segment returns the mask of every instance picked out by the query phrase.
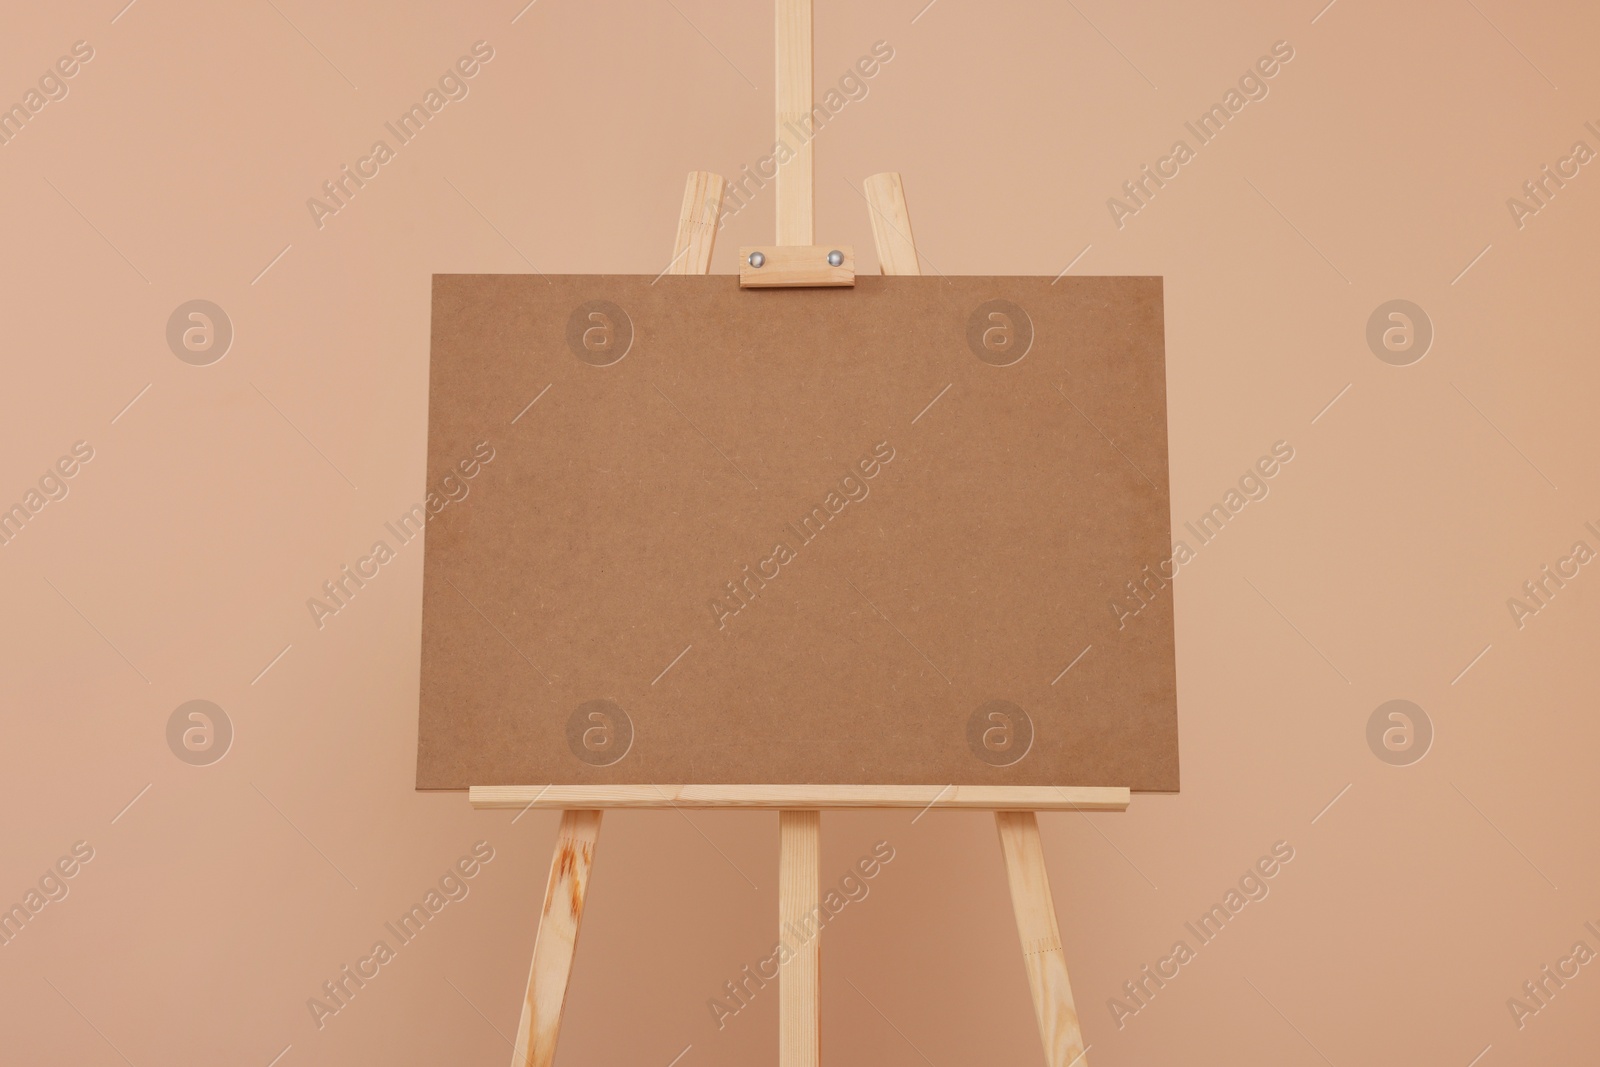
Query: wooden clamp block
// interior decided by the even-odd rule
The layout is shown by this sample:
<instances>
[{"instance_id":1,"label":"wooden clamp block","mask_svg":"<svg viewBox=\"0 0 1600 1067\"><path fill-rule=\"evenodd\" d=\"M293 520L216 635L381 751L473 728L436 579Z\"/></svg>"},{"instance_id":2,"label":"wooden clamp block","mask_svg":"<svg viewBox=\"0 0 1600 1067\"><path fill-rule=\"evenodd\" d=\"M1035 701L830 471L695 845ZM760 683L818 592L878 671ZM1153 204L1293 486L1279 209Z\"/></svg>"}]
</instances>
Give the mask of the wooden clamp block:
<instances>
[{"instance_id":1,"label":"wooden clamp block","mask_svg":"<svg viewBox=\"0 0 1600 1067\"><path fill-rule=\"evenodd\" d=\"M777 245L772 246L740 247L740 287L852 287L856 283L852 246L800 245ZM830 255L836 255L840 261L837 265L830 262Z\"/></svg>"}]
</instances>

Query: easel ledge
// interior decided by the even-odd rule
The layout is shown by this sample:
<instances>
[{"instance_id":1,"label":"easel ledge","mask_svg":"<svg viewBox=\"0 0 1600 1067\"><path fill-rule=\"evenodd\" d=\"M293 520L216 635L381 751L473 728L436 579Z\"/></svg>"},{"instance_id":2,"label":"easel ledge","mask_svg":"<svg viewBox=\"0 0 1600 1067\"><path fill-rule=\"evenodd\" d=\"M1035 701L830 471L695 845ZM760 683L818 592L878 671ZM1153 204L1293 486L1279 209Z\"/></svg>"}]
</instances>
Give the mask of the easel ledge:
<instances>
[{"instance_id":1,"label":"easel ledge","mask_svg":"<svg viewBox=\"0 0 1600 1067\"><path fill-rule=\"evenodd\" d=\"M472 786L469 791L470 804L477 809L541 809L546 810L668 808L806 809L903 808L1002 811L1124 811L1131 800L1128 786L1087 787L954 785L731 785L616 785Z\"/></svg>"}]
</instances>

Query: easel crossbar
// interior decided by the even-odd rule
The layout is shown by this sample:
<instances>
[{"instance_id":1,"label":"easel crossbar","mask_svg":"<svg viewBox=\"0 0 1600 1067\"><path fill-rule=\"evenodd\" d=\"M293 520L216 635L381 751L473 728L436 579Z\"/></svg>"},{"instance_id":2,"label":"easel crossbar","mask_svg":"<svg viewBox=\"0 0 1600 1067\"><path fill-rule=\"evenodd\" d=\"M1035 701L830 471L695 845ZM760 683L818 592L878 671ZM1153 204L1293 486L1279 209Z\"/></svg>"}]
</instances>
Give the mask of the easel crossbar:
<instances>
[{"instance_id":1,"label":"easel crossbar","mask_svg":"<svg viewBox=\"0 0 1600 1067\"><path fill-rule=\"evenodd\" d=\"M473 808L565 810L569 809L728 808L767 810L800 809L904 808L1003 811L1123 811L1131 800L1129 787L934 785L563 785L473 786L468 793Z\"/></svg>"}]
</instances>

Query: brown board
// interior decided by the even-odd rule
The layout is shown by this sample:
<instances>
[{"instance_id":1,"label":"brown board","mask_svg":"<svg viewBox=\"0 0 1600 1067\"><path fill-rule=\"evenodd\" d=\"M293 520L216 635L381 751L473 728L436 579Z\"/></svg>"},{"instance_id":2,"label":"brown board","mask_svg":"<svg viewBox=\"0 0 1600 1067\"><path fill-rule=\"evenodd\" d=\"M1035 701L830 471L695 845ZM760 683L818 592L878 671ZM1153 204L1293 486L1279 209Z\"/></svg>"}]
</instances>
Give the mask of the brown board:
<instances>
[{"instance_id":1,"label":"brown board","mask_svg":"<svg viewBox=\"0 0 1600 1067\"><path fill-rule=\"evenodd\" d=\"M1152 792L1179 788L1175 669L1161 278L860 277L854 288L741 290L734 277L442 275L434 276L417 787L517 784L928 784L1121 785Z\"/></svg>"}]
</instances>

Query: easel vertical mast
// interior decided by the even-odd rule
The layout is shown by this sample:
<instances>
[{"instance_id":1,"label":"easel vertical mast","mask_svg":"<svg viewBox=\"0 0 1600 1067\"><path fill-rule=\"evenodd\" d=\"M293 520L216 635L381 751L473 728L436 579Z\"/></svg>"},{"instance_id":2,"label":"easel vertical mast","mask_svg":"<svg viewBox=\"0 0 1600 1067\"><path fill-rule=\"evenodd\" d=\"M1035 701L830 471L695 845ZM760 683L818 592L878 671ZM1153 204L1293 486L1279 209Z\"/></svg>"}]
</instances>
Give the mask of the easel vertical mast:
<instances>
[{"instance_id":1,"label":"easel vertical mast","mask_svg":"<svg viewBox=\"0 0 1600 1067\"><path fill-rule=\"evenodd\" d=\"M776 0L776 130L779 141L791 143L790 131L809 129L813 104L813 0ZM792 158L779 165L776 181L776 244L781 245L811 245L814 240L814 190L812 141L808 138L794 147Z\"/></svg>"},{"instance_id":2,"label":"easel vertical mast","mask_svg":"<svg viewBox=\"0 0 1600 1067\"><path fill-rule=\"evenodd\" d=\"M790 960L779 968L779 1067L820 1067L820 929L816 926L820 897L820 812L815 810L785 810L780 812L780 872L779 939L794 948ZM779 140L791 144L790 130L809 128L813 98L813 0L776 0L776 132ZM814 187L812 141L808 138L794 148L793 157L780 164L776 178L776 244L809 246L814 242Z\"/></svg>"},{"instance_id":3,"label":"easel vertical mast","mask_svg":"<svg viewBox=\"0 0 1600 1067\"><path fill-rule=\"evenodd\" d=\"M780 842L779 904L779 939L793 948L789 962L781 964L779 972L779 1067L818 1067L820 1060L820 931L819 912L820 810L782 810L779 814Z\"/></svg>"}]
</instances>

